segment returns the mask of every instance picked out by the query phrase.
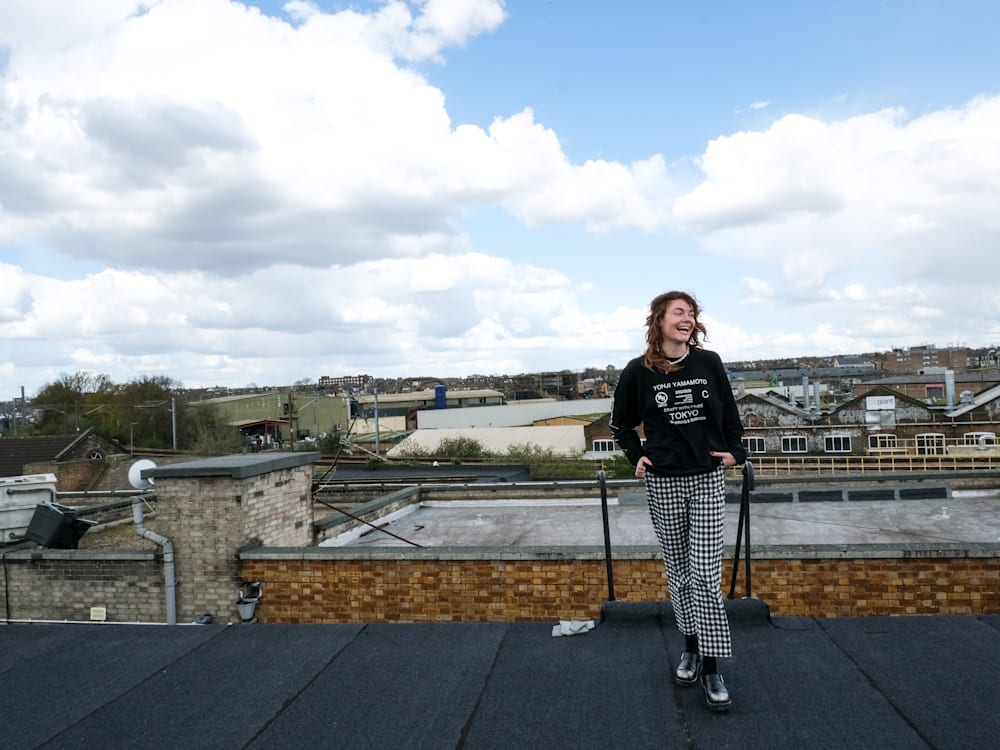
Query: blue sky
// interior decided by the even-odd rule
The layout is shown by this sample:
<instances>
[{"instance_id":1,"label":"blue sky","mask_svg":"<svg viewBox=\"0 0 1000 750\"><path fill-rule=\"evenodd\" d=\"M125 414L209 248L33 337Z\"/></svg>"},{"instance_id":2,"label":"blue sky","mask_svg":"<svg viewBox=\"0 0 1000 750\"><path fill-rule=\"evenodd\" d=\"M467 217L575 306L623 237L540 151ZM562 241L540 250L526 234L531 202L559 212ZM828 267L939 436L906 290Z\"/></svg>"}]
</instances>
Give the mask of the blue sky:
<instances>
[{"instance_id":1,"label":"blue sky","mask_svg":"<svg viewBox=\"0 0 1000 750\"><path fill-rule=\"evenodd\" d=\"M0 4L0 274L1 400L80 370L108 374L115 382L163 374L187 386L285 384L326 375L444 376L622 365L642 349L645 304L665 289L686 288L700 298L713 347L728 361L875 351L921 344L995 346L1000 340L1000 298L994 265L1000 228L1000 58L994 38L1000 7L990 2L673 3L516 0L242 3L225 0L97 0L69 10L54 0Z\"/></svg>"}]
</instances>

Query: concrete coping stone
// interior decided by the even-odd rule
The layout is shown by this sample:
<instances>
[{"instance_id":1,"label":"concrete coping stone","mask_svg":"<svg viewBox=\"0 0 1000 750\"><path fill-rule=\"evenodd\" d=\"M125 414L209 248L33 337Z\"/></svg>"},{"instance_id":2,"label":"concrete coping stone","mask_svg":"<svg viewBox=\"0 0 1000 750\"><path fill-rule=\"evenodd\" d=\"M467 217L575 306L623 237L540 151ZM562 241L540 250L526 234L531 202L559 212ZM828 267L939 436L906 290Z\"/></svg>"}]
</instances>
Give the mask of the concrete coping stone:
<instances>
[{"instance_id":1,"label":"concrete coping stone","mask_svg":"<svg viewBox=\"0 0 1000 750\"><path fill-rule=\"evenodd\" d=\"M158 560L159 554L157 550L142 551L108 550L64 549L35 547L11 550L3 553L4 559L13 561L24 560L44 560L48 561L63 560L70 560L76 562L90 561L145 562Z\"/></svg>"},{"instance_id":2,"label":"concrete coping stone","mask_svg":"<svg viewBox=\"0 0 1000 750\"><path fill-rule=\"evenodd\" d=\"M141 470L141 477L146 479L171 478L225 477L236 479L244 479L269 473L315 463L321 458L320 452L291 452L288 453L240 454L207 458L146 469Z\"/></svg>"},{"instance_id":3,"label":"concrete coping stone","mask_svg":"<svg viewBox=\"0 0 1000 750\"><path fill-rule=\"evenodd\" d=\"M252 547L239 552L241 560L396 560L537 560L582 561L605 560L603 546L553 546L547 547L500 548L474 547L383 547L364 549L353 547ZM988 543L918 544L886 544L827 545L751 545L751 570L754 561L790 559L911 559L1000 558L1000 544ZM143 551L34 548L9 549L3 556L9 560L147 561L156 560L160 554L158 550ZM656 546L614 547L611 560L646 560L661 559L661 553ZM735 554L735 546L727 545L724 551L724 561L731 562ZM745 565L745 550L741 550L740 566Z\"/></svg>"},{"instance_id":4,"label":"concrete coping stone","mask_svg":"<svg viewBox=\"0 0 1000 750\"><path fill-rule=\"evenodd\" d=\"M268 548L264 547L247 548L239 553L242 560L397 560L535 560L588 561L606 559L603 546L554 546L550 547L382 547L363 549L353 547ZM781 545L751 545L751 568L754 560L801 559L913 559L1000 558L1000 543L943 543L939 544L917 543L909 544L887 543L883 544ZM612 560L662 559L662 555L657 546L619 546L612 549ZM735 545L726 545L723 560L730 561L735 557ZM745 563L745 550L741 548L740 565Z\"/></svg>"}]
</instances>

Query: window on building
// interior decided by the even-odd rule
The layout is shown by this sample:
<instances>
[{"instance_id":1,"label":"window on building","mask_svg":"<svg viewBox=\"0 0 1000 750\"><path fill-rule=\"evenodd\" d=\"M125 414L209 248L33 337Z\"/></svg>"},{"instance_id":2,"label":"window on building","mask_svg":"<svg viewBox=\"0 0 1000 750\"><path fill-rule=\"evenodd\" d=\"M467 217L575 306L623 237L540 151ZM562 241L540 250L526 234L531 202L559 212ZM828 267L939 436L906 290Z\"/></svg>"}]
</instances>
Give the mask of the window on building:
<instances>
[{"instance_id":1,"label":"window on building","mask_svg":"<svg viewBox=\"0 0 1000 750\"><path fill-rule=\"evenodd\" d=\"M617 448L614 439L595 439L592 444L593 446L592 450L595 452L614 452Z\"/></svg>"},{"instance_id":2,"label":"window on building","mask_svg":"<svg viewBox=\"0 0 1000 750\"><path fill-rule=\"evenodd\" d=\"M927 384L925 387L925 397L928 401L935 402L944 398L945 394L945 388L944 384Z\"/></svg>"},{"instance_id":3,"label":"window on building","mask_svg":"<svg viewBox=\"0 0 1000 750\"><path fill-rule=\"evenodd\" d=\"M893 434L888 434L880 433L878 434L872 434L868 435L868 448L873 451L886 451L896 449L898 445L897 435Z\"/></svg>"},{"instance_id":4,"label":"window on building","mask_svg":"<svg viewBox=\"0 0 1000 750\"><path fill-rule=\"evenodd\" d=\"M805 436L783 436L781 439L781 453L807 453L807 441Z\"/></svg>"},{"instance_id":5,"label":"window on building","mask_svg":"<svg viewBox=\"0 0 1000 750\"><path fill-rule=\"evenodd\" d=\"M828 435L824 437L824 451L827 453L850 453L852 449L851 436L847 435Z\"/></svg>"},{"instance_id":6,"label":"window on building","mask_svg":"<svg viewBox=\"0 0 1000 750\"><path fill-rule=\"evenodd\" d=\"M748 454L752 454L759 455L765 453L765 440L763 437L755 436L744 436L742 440L743 445Z\"/></svg>"},{"instance_id":7,"label":"window on building","mask_svg":"<svg viewBox=\"0 0 1000 750\"><path fill-rule=\"evenodd\" d=\"M915 445L917 455L941 455L945 453L945 435L938 433L923 433L915 436Z\"/></svg>"}]
</instances>

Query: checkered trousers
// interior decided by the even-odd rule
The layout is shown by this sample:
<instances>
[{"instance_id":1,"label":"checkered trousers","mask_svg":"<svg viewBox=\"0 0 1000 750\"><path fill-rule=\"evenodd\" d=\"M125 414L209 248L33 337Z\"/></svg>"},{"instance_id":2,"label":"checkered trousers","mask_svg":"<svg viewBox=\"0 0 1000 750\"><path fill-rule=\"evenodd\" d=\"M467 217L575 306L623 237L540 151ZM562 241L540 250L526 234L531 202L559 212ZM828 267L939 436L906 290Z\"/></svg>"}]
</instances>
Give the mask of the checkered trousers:
<instances>
[{"instance_id":1,"label":"checkered trousers","mask_svg":"<svg viewBox=\"0 0 1000 750\"><path fill-rule=\"evenodd\" d=\"M723 539L725 512L725 470L721 465L713 471L696 475L675 477L646 474L646 488L651 519L663 554L669 592L679 630L686 635L697 634L701 654L706 656L727 657L731 655L731 636L721 590Z\"/></svg>"}]
</instances>

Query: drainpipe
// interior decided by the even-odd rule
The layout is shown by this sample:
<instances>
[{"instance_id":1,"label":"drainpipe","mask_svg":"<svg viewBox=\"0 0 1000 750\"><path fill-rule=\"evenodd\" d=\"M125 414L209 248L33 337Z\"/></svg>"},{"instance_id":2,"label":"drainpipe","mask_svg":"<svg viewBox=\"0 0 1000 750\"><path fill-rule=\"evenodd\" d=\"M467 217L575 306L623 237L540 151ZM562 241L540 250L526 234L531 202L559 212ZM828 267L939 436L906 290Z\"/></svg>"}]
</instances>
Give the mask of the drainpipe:
<instances>
[{"instance_id":1,"label":"drainpipe","mask_svg":"<svg viewBox=\"0 0 1000 750\"><path fill-rule=\"evenodd\" d=\"M150 540L162 547L164 558L164 575L166 591L166 602L167 624L172 625L176 624L176 586L173 545L169 539L146 528L143 523L142 497L136 497L133 502L133 516L136 532L140 537Z\"/></svg>"}]
</instances>

